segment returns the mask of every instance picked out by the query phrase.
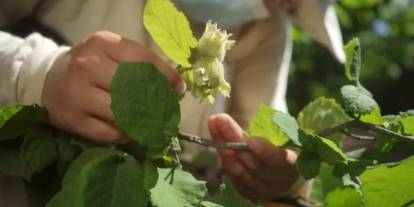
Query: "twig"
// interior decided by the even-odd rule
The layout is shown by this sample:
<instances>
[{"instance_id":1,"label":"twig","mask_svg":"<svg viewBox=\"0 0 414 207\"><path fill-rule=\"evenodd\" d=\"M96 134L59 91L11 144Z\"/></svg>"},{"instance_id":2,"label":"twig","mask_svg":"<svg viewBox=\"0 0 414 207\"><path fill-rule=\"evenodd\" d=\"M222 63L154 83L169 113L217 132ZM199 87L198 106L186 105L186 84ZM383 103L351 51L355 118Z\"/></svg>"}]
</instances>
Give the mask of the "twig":
<instances>
[{"instance_id":1,"label":"twig","mask_svg":"<svg viewBox=\"0 0 414 207\"><path fill-rule=\"evenodd\" d=\"M414 137L410 136L407 136L396 133L388 129L378 126L373 125L369 125L369 128L374 132L378 134L386 135L392 137L393 137L402 141L408 142L412 144L414 144Z\"/></svg>"},{"instance_id":2,"label":"twig","mask_svg":"<svg viewBox=\"0 0 414 207\"><path fill-rule=\"evenodd\" d=\"M198 136L187 133L184 133L180 132L178 136L179 139L182 140L199 144L204 146L216 148L220 149L224 149L243 150L247 150L248 146L246 142L226 142L218 141L202 138Z\"/></svg>"},{"instance_id":3,"label":"twig","mask_svg":"<svg viewBox=\"0 0 414 207\"><path fill-rule=\"evenodd\" d=\"M318 135L323 136L327 136L338 132L343 133L347 130L351 129L360 128L367 130L369 130L377 134L389 136L397 139L401 141L408 142L412 144L414 144L414 137L402 135L392 131L383 127L366 123L365 123L358 121L351 121L339 125L334 127L325 129L319 132ZM350 137L356 138L355 135ZM361 138L362 137L357 137L357 138Z\"/></svg>"},{"instance_id":4,"label":"twig","mask_svg":"<svg viewBox=\"0 0 414 207\"><path fill-rule=\"evenodd\" d=\"M330 128L327 128L317 133L318 135L324 137L322 136L327 136L338 132L342 132L347 129L353 128L357 123L358 122L352 121L351 122L347 122Z\"/></svg>"},{"instance_id":5,"label":"twig","mask_svg":"<svg viewBox=\"0 0 414 207\"><path fill-rule=\"evenodd\" d=\"M353 129L362 129L374 132L375 134L384 135L409 143L414 144L414 137L410 136L401 135L383 127L362 122L356 120L348 122L329 128L325 129L317 133L320 136L327 136L336 133L343 133L355 139L362 140L371 140L376 139L372 137L350 132ZM246 150L249 148L246 142L226 142L218 141L202 138L198 136L192 134L186 133L179 133L178 139L199 144L204 146L216 148L221 149Z\"/></svg>"},{"instance_id":6,"label":"twig","mask_svg":"<svg viewBox=\"0 0 414 207\"><path fill-rule=\"evenodd\" d=\"M359 140L374 140L375 138L371 136L367 136L353 133L347 130L345 130L341 131L341 132L352 138Z\"/></svg>"}]
</instances>

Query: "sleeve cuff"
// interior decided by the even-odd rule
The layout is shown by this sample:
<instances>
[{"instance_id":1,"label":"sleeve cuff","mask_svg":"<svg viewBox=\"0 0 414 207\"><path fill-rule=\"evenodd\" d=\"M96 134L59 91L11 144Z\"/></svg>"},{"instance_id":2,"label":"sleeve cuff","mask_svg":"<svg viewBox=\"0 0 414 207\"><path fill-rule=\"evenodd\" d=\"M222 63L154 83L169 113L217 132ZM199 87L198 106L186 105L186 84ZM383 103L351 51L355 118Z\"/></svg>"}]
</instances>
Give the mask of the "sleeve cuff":
<instances>
[{"instance_id":1,"label":"sleeve cuff","mask_svg":"<svg viewBox=\"0 0 414 207\"><path fill-rule=\"evenodd\" d=\"M67 47L58 47L56 43L44 37L37 33L34 33L26 38L15 56L14 55L13 67L20 67L19 73L17 79L17 95L16 99L18 103L29 105L32 104L42 105L42 93L47 74L57 57L62 53L70 49Z\"/></svg>"}]
</instances>

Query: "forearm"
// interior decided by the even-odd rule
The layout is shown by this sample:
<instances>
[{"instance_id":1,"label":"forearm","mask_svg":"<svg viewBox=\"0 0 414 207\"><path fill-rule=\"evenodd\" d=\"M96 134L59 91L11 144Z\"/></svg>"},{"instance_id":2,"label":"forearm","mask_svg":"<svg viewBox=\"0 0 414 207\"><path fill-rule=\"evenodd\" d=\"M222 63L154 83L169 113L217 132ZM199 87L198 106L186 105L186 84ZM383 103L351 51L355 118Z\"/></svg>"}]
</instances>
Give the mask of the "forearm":
<instances>
[{"instance_id":1,"label":"forearm","mask_svg":"<svg viewBox=\"0 0 414 207\"><path fill-rule=\"evenodd\" d=\"M0 105L7 105L19 103L24 104L41 104L41 100L43 87L47 74L54 60L63 51L67 49L63 47L59 47L52 41L38 34L33 34L24 39L19 38L4 32L0 32Z\"/></svg>"}]
</instances>

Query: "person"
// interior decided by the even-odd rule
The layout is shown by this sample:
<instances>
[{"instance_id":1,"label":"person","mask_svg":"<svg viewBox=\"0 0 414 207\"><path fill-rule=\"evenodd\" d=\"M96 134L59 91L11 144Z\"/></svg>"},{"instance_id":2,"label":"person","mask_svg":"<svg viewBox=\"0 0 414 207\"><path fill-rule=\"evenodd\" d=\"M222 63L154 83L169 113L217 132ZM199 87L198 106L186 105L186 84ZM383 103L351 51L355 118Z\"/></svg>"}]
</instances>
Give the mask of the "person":
<instances>
[{"instance_id":1,"label":"person","mask_svg":"<svg viewBox=\"0 0 414 207\"><path fill-rule=\"evenodd\" d=\"M114 116L110 109L111 98L108 92L112 77L116 70L117 64L127 61L146 61L154 63L167 78L178 94L184 93L185 85L177 72L172 67L145 31L142 15L145 1L129 0L118 1L104 0L37 0L27 1L21 0L11 1L1 0L0 26L5 26L4 31L28 34L22 27L9 27L23 22L32 24L57 40L68 43L62 46L41 34L35 33L22 37L0 31L0 105L20 103L25 104L38 104L48 108L50 121L58 127L81 135L92 140L108 143L122 143L127 141L126 137L114 127ZM221 163L219 167L224 174L228 175L240 193L256 201L267 202L285 196L307 196L306 184L297 173L295 166L296 154L288 149L276 148L266 141L245 136L243 130L261 103L267 104L279 110L287 112L285 97L289 64L291 59L292 43L289 34L292 21L332 52L339 60L343 62L342 41L337 20L330 0L267 0L259 1L237 0L175 0L176 5L190 18L195 35L201 34L205 22L210 19L232 32L237 43L226 59L228 79L232 86L231 99L218 98L214 104L198 101L187 95L181 102L182 112L181 130L202 136L224 141L248 141L249 150L242 153L235 153L231 151L219 151ZM184 146L186 150L181 157L185 161L190 161L204 150L193 146Z\"/></svg>"}]
</instances>

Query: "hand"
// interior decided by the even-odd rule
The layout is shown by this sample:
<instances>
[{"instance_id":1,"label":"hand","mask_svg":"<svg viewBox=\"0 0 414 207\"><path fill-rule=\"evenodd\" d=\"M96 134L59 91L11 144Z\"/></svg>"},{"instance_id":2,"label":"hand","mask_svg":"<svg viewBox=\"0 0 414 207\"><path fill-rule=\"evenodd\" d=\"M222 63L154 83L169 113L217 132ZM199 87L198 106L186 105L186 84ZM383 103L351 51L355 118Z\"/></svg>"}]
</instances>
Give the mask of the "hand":
<instances>
[{"instance_id":1,"label":"hand","mask_svg":"<svg viewBox=\"0 0 414 207\"><path fill-rule=\"evenodd\" d=\"M114 127L114 116L110 108L111 98L108 91L114 74L119 63L123 62L140 61L152 62L166 77L179 94L183 93L185 89L185 85L177 72L148 49L137 43L110 32L97 32L78 45L74 46L69 52L63 54L56 59L53 66L46 79L42 99L43 105L47 108L51 122L57 127L83 136L98 142L109 143L121 143L126 142L126 137Z\"/></svg>"},{"instance_id":2,"label":"hand","mask_svg":"<svg viewBox=\"0 0 414 207\"><path fill-rule=\"evenodd\" d=\"M281 10L283 11L287 11L289 13L294 13L296 9L300 3L301 0L263 0L268 10L273 13L273 12L277 12Z\"/></svg>"},{"instance_id":3,"label":"hand","mask_svg":"<svg viewBox=\"0 0 414 207\"><path fill-rule=\"evenodd\" d=\"M229 115L223 114L211 116L208 121L209 129L213 139L222 141L235 142L247 141L249 150L241 152L236 152L232 150L218 150L221 160L221 171L230 178L240 194L255 201L268 201L276 198L287 192L289 189L298 178L298 173L295 165L297 156L293 151L276 147L266 140L259 138L248 138L240 127Z\"/></svg>"}]
</instances>

